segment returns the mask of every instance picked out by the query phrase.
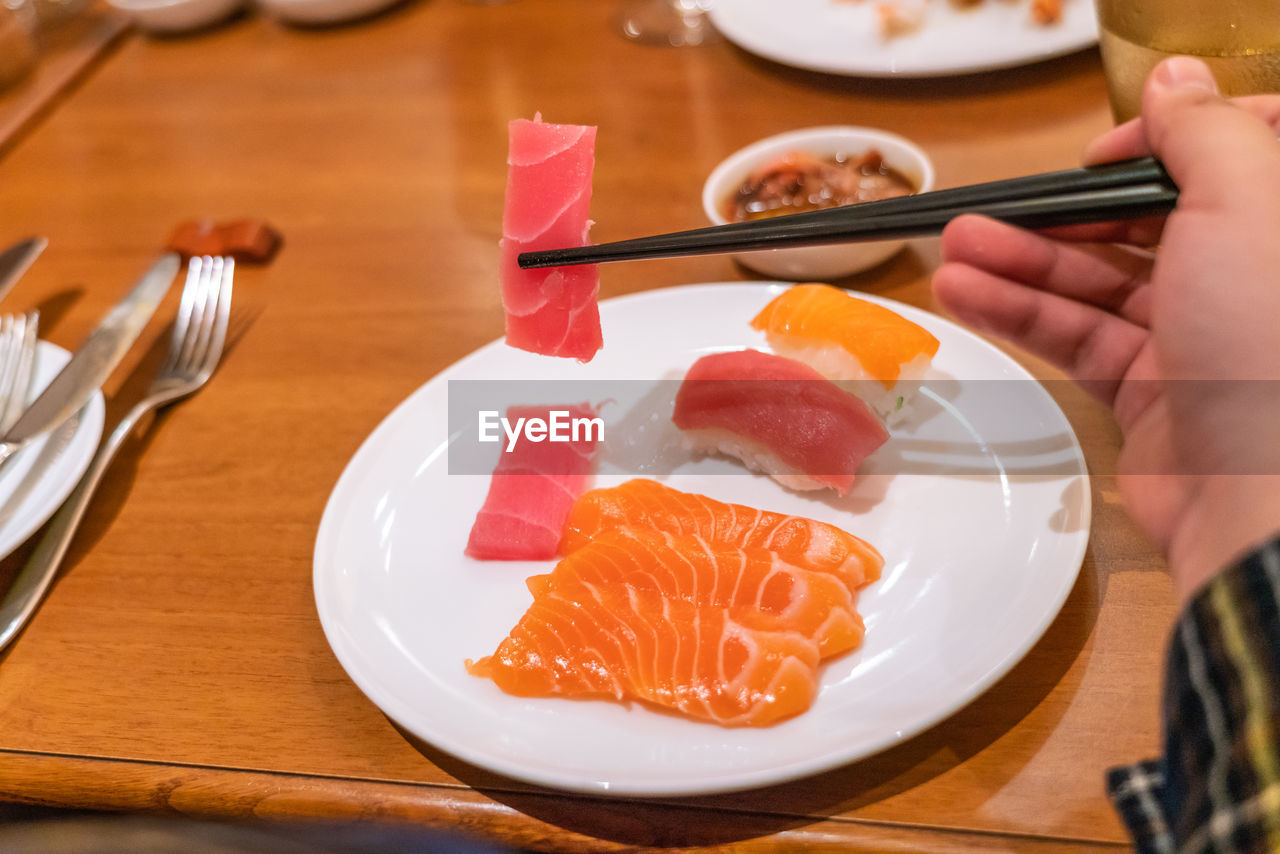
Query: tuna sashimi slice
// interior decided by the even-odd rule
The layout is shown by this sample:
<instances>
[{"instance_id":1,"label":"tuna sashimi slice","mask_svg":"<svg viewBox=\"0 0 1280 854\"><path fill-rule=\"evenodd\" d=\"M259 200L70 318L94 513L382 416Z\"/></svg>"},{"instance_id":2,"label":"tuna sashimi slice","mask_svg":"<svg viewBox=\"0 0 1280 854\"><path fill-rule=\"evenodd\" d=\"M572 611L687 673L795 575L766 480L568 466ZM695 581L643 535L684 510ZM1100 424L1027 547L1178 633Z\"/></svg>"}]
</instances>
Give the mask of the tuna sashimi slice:
<instances>
[{"instance_id":1,"label":"tuna sashimi slice","mask_svg":"<svg viewBox=\"0 0 1280 854\"><path fill-rule=\"evenodd\" d=\"M688 371L675 399L673 421L700 449L726 453L796 489L832 488L840 495L847 494L864 459L886 442L890 435L864 402L801 362L753 350L710 354L697 360Z\"/></svg>"},{"instance_id":2,"label":"tuna sashimi slice","mask_svg":"<svg viewBox=\"0 0 1280 854\"><path fill-rule=\"evenodd\" d=\"M517 256L522 252L587 244L590 223L588 216L594 160L595 127L545 123L539 119L510 121L508 168L500 258L500 274L506 321L506 342L511 346L541 354L590 360L603 344L597 301L599 282L597 267L589 265L523 270L517 265Z\"/></svg>"},{"instance_id":3,"label":"tuna sashimi slice","mask_svg":"<svg viewBox=\"0 0 1280 854\"><path fill-rule=\"evenodd\" d=\"M776 552L789 564L829 572L841 578L852 593L879 578L884 561L879 552L867 542L837 527L816 520L717 501L706 496L680 491L648 479L633 479L615 487L589 490L576 501L567 520L560 552L567 555L583 548L606 531L621 528L646 529L724 543L763 548Z\"/></svg>"},{"instance_id":4,"label":"tuna sashimi slice","mask_svg":"<svg viewBox=\"0 0 1280 854\"><path fill-rule=\"evenodd\" d=\"M472 558L496 560L541 560L554 557L563 534L566 519L575 501L587 487L592 468L597 437L582 430L575 441L561 442L519 440L510 451L503 450L493 473L486 499L473 524L465 553ZM552 411L567 412L567 418L592 418L597 415L588 404L562 406L515 406L508 408L505 418L514 425L519 418L539 418L548 422Z\"/></svg>"}]
</instances>

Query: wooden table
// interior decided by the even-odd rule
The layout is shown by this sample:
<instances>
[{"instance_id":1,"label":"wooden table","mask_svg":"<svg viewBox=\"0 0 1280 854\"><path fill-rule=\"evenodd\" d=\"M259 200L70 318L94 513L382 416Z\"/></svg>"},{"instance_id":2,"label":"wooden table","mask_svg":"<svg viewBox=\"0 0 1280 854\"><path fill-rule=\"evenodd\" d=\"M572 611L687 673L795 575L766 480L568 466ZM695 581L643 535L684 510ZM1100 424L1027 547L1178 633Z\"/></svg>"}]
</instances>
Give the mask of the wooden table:
<instances>
[{"instance_id":1,"label":"wooden table","mask_svg":"<svg viewBox=\"0 0 1280 854\"><path fill-rule=\"evenodd\" d=\"M24 131L34 126L42 115L54 108L60 98L68 94L74 86L130 27L129 18L100 0L92 0L75 15L41 30L39 38L39 52L35 65L25 77L0 90L0 154L19 140Z\"/></svg>"},{"instance_id":2,"label":"wooden table","mask_svg":"<svg viewBox=\"0 0 1280 854\"><path fill-rule=\"evenodd\" d=\"M505 780L405 738L347 678L323 638L310 589L313 541L329 491L360 442L391 409L438 370L502 333L496 273L507 119L530 115L601 126L593 208L597 241L700 225L700 181L721 157L749 141L790 128L829 123L866 123L910 135L933 155L942 187L1073 165L1084 142L1110 124L1103 81L1094 52L1005 73L943 81L881 82L820 76L766 63L726 44L674 50L631 45L610 29L610 1L524 0L498 5L422 0L355 27L295 31L254 16L188 39L132 38L0 161L3 239L44 232L52 244L5 306L42 305L48 339L74 348L183 217L261 215L281 228L287 241L275 264L238 271L234 343L213 383L125 448L45 607L0 664L0 800L116 810L173 811L194 816L401 819L538 848L587 851L653 846L773 851L780 844L865 850L1054 851L1123 847L1125 836L1103 793L1103 769L1156 751L1162 647L1174 613L1162 562L1123 514L1112 475L1119 436L1101 408L1062 384L1053 389L1081 437L1093 471L1094 528L1086 564L1061 614L1026 658L974 704L906 743L852 766L775 788L725 796L640 802L576 797ZM723 256L611 266L602 271L603 297L674 284L752 277ZM924 240L883 268L845 284L927 307L937 243ZM142 393L177 291L108 386L108 424ZM1 584L17 563L0 564Z\"/></svg>"}]
</instances>

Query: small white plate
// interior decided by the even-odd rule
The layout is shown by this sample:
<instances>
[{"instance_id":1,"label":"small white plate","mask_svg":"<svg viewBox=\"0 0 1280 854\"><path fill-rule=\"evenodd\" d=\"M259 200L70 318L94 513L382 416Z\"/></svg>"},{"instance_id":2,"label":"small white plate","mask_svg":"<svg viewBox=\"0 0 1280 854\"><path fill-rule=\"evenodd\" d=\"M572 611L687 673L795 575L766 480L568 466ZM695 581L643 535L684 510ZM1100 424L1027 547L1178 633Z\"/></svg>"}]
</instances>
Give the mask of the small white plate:
<instances>
[{"instance_id":1,"label":"small white plate","mask_svg":"<svg viewBox=\"0 0 1280 854\"><path fill-rule=\"evenodd\" d=\"M100 392L94 392L88 403L65 423L22 449L0 471L0 557L7 555L24 542L55 512L78 482L97 449L103 429L105 406ZM33 400L71 358L67 351L49 342L40 341L36 352L36 371L30 396Z\"/></svg>"},{"instance_id":2,"label":"small white plate","mask_svg":"<svg viewBox=\"0 0 1280 854\"><path fill-rule=\"evenodd\" d=\"M1075 52L1097 43L1097 26L1092 0L1063 0L1063 18L1051 26L1032 23L1028 0L983 0L977 8L957 9L950 2L918 0L926 7L924 22L917 31L887 39L881 36L876 14L877 0L793 0L716 0L710 13L717 29L740 47L774 61L796 67L837 74L878 77L926 77L978 72L1027 64Z\"/></svg>"},{"instance_id":3,"label":"small white plate","mask_svg":"<svg viewBox=\"0 0 1280 854\"><path fill-rule=\"evenodd\" d=\"M489 486L486 474L448 474L450 380L635 379L679 377L700 354L765 344L747 323L784 285L724 283L649 291L600 303L606 347L587 365L520 352L495 341L445 370L409 397L380 424L351 460L330 497L317 534L313 580L318 613L328 641L351 678L390 718L421 739L478 766L532 783L598 794L679 795L725 791L776 783L838 766L891 746L945 718L982 693L1024 656L1053 620L1076 579L1088 539L1091 497L1083 455L1069 423L1041 385L1003 353L948 321L913 307L871 297L930 329L939 339L937 401L918 412L918 422L867 460L850 496L827 500L794 493L718 459L683 464L665 481L673 487L747 505L822 519L869 540L887 557L884 576L859 597L868 632L863 647L822 667L820 693L810 711L767 729L729 729L613 702L517 698L466 672L462 661L491 653L532 601L524 579L550 569L550 562L479 562L462 555L468 532ZM612 486L628 477L616 472L598 477L597 486Z\"/></svg>"}]
</instances>

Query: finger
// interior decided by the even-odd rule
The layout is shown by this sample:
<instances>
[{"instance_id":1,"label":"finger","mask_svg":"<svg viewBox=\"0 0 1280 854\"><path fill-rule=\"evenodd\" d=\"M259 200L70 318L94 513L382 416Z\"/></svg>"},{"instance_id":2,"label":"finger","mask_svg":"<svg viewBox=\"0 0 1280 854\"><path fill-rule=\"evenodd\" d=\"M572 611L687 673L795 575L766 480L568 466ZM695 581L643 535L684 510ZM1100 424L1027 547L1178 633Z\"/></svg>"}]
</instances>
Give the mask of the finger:
<instances>
[{"instance_id":1,"label":"finger","mask_svg":"<svg viewBox=\"0 0 1280 854\"><path fill-rule=\"evenodd\" d=\"M1142 325L1147 323L1146 298L1138 298L1146 289L1152 263L1151 254L1108 244L1065 243L1003 223L976 216L956 218L943 232L941 247L944 260L965 264L1003 279L1093 305Z\"/></svg>"},{"instance_id":2,"label":"finger","mask_svg":"<svg viewBox=\"0 0 1280 854\"><path fill-rule=\"evenodd\" d=\"M1093 140L1086 147L1081 161L1086 165L1091 165L1144 156L1152 153L1146 137L1146 132L1142 118L1134 118L1108 131ZM1275 132L1280 133L1280 95L1266 94L1239 97L1231 100L1232 104L1257 117Z\"/></svg>"},{"instance_id":3,"label":"finger","mask_svg":"<svg viewBox=\"0 0 1280 854\"><path fill-rule=\"evenodd\" d=\"M1273 128L1256 115L1221 99L1206 65L1192 58L1176 57L1156 67L1144 92L1144 121L1149 142L1181 189L1179 200L1166 225L1161 264L1163 297L1155 307L1165 333L1162 363L1166 376L1178 378L1212 374L1242 377L1276 377L1280 374L1274 352L1256 345L1280 316L1280 291L1275 286L1275 271L1280 268L1280 245L1274 235L1280 220L1280 147ZM1196 346L1194 337L1207 330L1211 333Z\"/></svg>"},{"instance_id":4,"label":"finger","mask_svg":"<svg viewBox=\"0 0 1280 854\"><path fill-rule=\"evenodd\" d=\"M1274 94L1263 94L1238 97L1231 99L1231 103L1258 117L1274 131L1280 133L1280 95Z\"/></svg>"},{"instance_id":5,"label":"finger","mask_svg":"<svg viewBox=\"0 0 1280 854\"><path fill-rule=\"evenodd\" d=\"M1161 241L1167 218L1162 215L1138 219L1064 226L1040 230L1038 233L1051 238L1070 242L1119 243L1134 247L1148 248L1158 245Z\"/></svg>"},{"instance_id":6,"label":"finger","mask_svg":"<svg viewBox=\"0 0 1280 854\"><path fill-rule=\"evenodd\" d=\"M1144 417L1150 406L1163 395L1165 385L1162 381L1157 354L1154 347L1144 346L1134 359L1126 373L1123 385L1114 402L1113 410L1118 424L1125 435L1131 435L1136 428L1139 419Z\"/></svg>"},{"instance_id":7,"label":"finger","mask_svg":"<svg viewBox=\"0 0 1280 854\"><path fill-rule=\"evenodd\" d=\"M981 331L1003 338L1054 364L1076 379L1085 389L1111 406L1122 379L1147 339L1145 330L1098 308L1051 293L1039 291L966 264L950 262L942 265L933 275L933 293L941 306L961 321Z\"/></svg>"},{"instance_id":8,"label":"finger","mask_svg":"<svg viewBox=\"0 0 1280 854\"><path fill-rule=\"evenodd\" d=\"M1135 118L1117 126L1091 141L1086 147L1082 159L1084 165L1092 165L1143 156L1151 154L1140 118Z\"/></svg>"},{"instance_id":9,"label":"finger","mask_svg":"<svg viewBox=\"0 0 1280 854\"><path fill-rule=\"evenodd\" d=\"M1221 98L1210 71L1202 62L1188 57L1175 57L1159 64L1148 80L1143 97L1143 125L1150 149L1161 159L1180 189L1179 209L1213 209L1238 218L1273 208L1276 187L1280 187L1280 159L1275 130L1258 116Z\"/></svg>"}]
</instances>

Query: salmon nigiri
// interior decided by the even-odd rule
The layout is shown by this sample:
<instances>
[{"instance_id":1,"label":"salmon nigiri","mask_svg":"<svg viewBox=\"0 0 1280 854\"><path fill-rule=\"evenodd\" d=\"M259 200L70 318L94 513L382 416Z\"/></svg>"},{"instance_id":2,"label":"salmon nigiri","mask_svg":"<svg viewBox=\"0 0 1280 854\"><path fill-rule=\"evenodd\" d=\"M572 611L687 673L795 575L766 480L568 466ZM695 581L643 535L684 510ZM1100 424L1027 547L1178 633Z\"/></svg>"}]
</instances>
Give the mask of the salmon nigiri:
<instances>
[{"instance_id":1,"label":"salmon nigiri","mask_svg":"<svg viewBox=\"0 0 1280 854\"><path fill-rule=\"evenodd\" d=\"M782 567L768 550L709 545L695 538L615 530L568 556L546 577L532 579L535 601L493 655L466 664L471 674L491 678L503 691L520 696L597 696L641 700L726 726L765 726L808 709L817 692L817 665L826 652L843 651L861 640L862 625L841 582L822 573Z\"/></svg>"},{"instance_id":2,"label":"salmon nigiri","mask_svg":"<svg viewBox=\"0 0 1280 854\"><path fill-rule=\"evenodd\" d=\"M615 487L589 490L576 501L569 514L559 552L569 555L606 531L618 528L647 529L742 546L765 548L778 553L787 563L834 573L853 592L879 578L884 561L878 551L867 542L832 525L806 518L720 502L702 495L683 492L651 480L635 478Z\"/></svg>"},{"instance_id":3,"label":"salmon nigiri","mask_svg":"<svg viewBox=\"0 0 1280 854\"><path fill-rule=\"evenodd\" d=\"M803 284L791 287L772 300L750 323L753 328L766 333L770 346L776 353L808 364L828 379L851 383L850 387L884 418L894 420L929 367L940 343L929 331L881 305L854 297L833 285Z\"/></svg>"}]
</instances>

